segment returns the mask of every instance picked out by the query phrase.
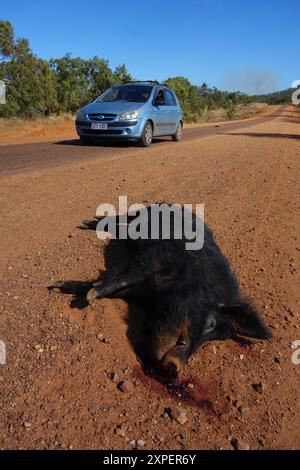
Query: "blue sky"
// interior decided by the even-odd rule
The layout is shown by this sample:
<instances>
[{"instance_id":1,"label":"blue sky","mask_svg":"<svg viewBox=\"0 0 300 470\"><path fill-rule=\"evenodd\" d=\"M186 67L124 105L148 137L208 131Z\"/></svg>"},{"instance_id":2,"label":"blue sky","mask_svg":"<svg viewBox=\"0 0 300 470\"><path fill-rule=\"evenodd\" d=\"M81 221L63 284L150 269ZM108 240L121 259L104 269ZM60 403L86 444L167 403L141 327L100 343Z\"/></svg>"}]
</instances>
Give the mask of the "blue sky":
<instances>
[{"instance_id":1,"label":"blue sky","mask_svg":"<svg viewBox=\"0 0 300 470\"><path fill-rule=\"evenodd\" d=\"M96 55L109 60L111 67L124 63L136 79L155 79L162 80L171 76L184 75L194 83L199 84L205 81L222 89L237 89L248 92L263 92L290 87L292 80L300 80L299 40L300 22L300 0L294 0L152 0L113 0L73 0L29 1L14 0L9 2L1 2L0 18L11 21L15 29L16 36L28 38L33 51L41 58L60 57L68 52L86 58Z\"/></svg>"}]
</instances>

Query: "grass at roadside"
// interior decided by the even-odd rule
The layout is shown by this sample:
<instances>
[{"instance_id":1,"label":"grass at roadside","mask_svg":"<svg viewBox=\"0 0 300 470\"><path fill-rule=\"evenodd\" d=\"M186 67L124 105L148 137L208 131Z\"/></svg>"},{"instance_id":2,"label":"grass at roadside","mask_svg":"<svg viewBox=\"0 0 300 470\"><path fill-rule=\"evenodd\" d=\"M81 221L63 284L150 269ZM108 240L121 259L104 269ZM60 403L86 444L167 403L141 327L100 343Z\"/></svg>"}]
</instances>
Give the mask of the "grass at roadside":
<instances>
[{"instance_id":1,"label":"grass at roadside","mask_svg":"<svg viewBox=\"0 0 300 470\"><path fill-rule=\"evenodd\" d=\"M63 139L76 139L77 137L74 124L75 116L71 114L65 114L58 116L52 116L47 118L31 119L23 120L19 118L7 119L0 119L0 145L7 145L19 143L30 143ZM260 103L250 103L252 104L237 106L235 112L233 119L243 119L250 118L267 109L267 105ZM194 123L185 122L186 127L201 125L215 122L228 121L227 110L220 108L209 112L205 111L202 119Z\"/></svg>"},{"instance_id":2,"label":"grass at roadside","mask_svg":"<svg viewBox=\"0 0 300 470\"><path fill-rule=\"evenodd\" d=\"M67 121L73 121L75 118L75 116L68 114L64 114L57 116L53 116L46 118L29 119L13 118L10 119L0 118L0 132L10 131L13 129L18 130L23 129L28 126L48 127L63 123Z\"/></svg>"}]
</instances>

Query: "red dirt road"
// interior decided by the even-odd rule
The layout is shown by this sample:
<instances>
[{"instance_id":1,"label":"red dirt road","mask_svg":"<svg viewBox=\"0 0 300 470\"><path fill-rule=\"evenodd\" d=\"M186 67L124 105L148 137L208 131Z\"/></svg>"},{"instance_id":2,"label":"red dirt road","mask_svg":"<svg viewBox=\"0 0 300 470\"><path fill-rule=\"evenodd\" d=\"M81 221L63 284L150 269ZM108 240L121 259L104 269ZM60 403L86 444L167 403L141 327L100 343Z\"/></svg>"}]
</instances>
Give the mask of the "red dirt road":
<instances>
[{"instance_id":1,"label":"red dirt road","mask_svg":"<svg viewBox=\"0 0 300 470\"><path fill-rule=\"evenodd\" d=\"M195 135L179 143L158 143L149 149L125 147L80 148L80 155L71 162L64 152L79 151L79 147L48 144L30 144L31 149L38 145L45 156L41 165L32 167L29 153L23 145L0 147L2 171L0 193L2 213L1 244L0 340L5 341L7 354L6 365L0 365L0 448L51 449L60 448L83 449L129 449L138 442L145 449L232 449L233 438L245 440L251 449L300 448L300 366L292 363L292 342L300 340L299 317L299 219L298 215L300 155L300 115L291 107L285 107L269 120L243 122L243 127L228 128L219 135ZM274 339L266 342L254 341L247 347L231 341L210 343L194 354L185 368L180 379L191 384L170 390L142 373L126 335L126 303L120 300L103 300L86 308L74 304L69 297L47 292L47 286L55 279L88 279L104 268L103 245L93 233L75 229L79 222L93 216L98 205L104 201L117 205L119 195L128 195L130 204L136 202L150 203L162 200L181 203L205 203L205 219L213 229L218 242L239 276L244 293L254 300L274 334ZM165 410L181 404L187 410L187 422L182 425L171 419ZM27 158L22 172L13 164L17 146L20 159ZM127 392L120 391L117 384L124 379L132 385ZM51 151L53 160L63 155L62 163L47 160ZM99 151L104 158L88 157Z\"/></svg>"},{"instance_id":2,"label":"red dirt road","mask_svg":"<svg viewBox=\"0 0 300 470\"><path fill-rule=\"evenodd\" d=\"M18 140L18 133L16 130L13 136L8 137L11 145L1 145L2 142L7 143L7 137L2 137L0 132L0 175L15 172L53 167L68 163L77 163L84 160L97 158L98 159L126 156L129 154L133 155L140 151L139 146L135 148L135 144L131 142L112 142L104 141L94 146L81 146L75 131L75 124L72 122L66 122L64 133L59 133L60 140L53 140L53 132L55 128L45 129L46 136L44 135L40 137L41 141L33 143L25 143L14 145L11 144ZM236 131L245 127L249 128L263 122L269 122L282 114L285 107L270 107L270 109L265 110L257 117L236 121L203 125L198 127L189 127L184 130L184 134L183 141L185 142L193 140ZM155 139L153 144L158 144L160 148L163 144L169 144L171 139L168 137ZM47 142L43 141L48 133L49 141Z\"/></svg>"}]
</instances>

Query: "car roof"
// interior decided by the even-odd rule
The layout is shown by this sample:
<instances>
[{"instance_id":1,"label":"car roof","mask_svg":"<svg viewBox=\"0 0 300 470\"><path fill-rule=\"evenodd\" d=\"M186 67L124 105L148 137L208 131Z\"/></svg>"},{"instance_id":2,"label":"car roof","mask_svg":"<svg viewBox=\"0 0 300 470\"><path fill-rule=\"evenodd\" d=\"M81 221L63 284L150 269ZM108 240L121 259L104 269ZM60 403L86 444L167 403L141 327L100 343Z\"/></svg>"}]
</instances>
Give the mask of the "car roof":
<instances>
[{"instance_id":1,"label":"car roof","mask_svg":"<svg viewBox=\"0 0 300 470\"><path fill-rule=\"evenodd\" d=\"M174 93L174 91L165 85L162 84L158 82L144 81L146 82L136 82L132 81L134 82L129 82L124 84L118 85L116 86L149 86L153 88L155 87L159 87L170 91L173 93Z\"/></svg>"},{"instance_id":2,"label":"car roof","mask_svg":"<svg viewBox=\"0 0 300 470\"><path fill-rule=\"evenodd\" d=\"M153 80L149 80L141 81L137 80L137 81L134 80L132 81L127 82L123 85L138 85L142 86L146 85L153 86L162 85L158 82Z\"/></svg>"}]
</instances>

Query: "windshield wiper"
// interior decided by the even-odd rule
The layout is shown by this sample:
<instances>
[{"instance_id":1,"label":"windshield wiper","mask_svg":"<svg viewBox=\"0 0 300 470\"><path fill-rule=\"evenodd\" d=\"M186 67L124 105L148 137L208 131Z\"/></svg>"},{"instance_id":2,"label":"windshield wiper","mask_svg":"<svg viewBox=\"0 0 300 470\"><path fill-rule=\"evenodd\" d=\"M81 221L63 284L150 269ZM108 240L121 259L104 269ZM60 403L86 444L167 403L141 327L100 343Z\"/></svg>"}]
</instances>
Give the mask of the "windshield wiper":
<instances>
[{"instance_id":1,"label":"windshield wiper","mask_svg":"<svg viewBox=\"0 0 300 470\"><path fill-rule=\"evenodd\" d=\"M105 102L109 103L110 102L121 101L126 102L126 100L122 99L115 99L111 100L100 100L97 102Z\"/></svg>"}]
</instances>

